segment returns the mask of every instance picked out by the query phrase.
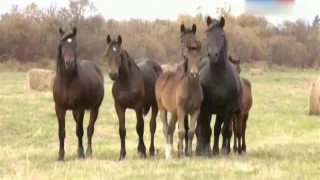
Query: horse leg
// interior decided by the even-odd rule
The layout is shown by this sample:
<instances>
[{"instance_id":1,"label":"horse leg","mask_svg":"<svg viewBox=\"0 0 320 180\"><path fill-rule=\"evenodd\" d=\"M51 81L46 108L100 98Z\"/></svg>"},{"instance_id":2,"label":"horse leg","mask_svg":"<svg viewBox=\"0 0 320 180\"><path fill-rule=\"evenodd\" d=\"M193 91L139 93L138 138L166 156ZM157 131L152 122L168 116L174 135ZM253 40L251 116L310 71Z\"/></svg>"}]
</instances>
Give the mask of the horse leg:
<instances>
[{"instance_id":1,"label":"horse leg","mask_svg":"<svg viewBox=\"0 0 320 180\"><path fill-rule=\"evenodd\" d=\"M186 132L190 131L189 130L189 128L188 115L185 115L184 122L184 124ZM185 153L187 157L188 147L188 133L186 133L185 138Z\"/></svg>"},{"instance_id":2,"label":"horse leg","mask_svg":"<svg viewBox=\"0 0 320 180\"><path fill-rule=\"evenodd\" d=\"M176 127L176 123L178 119L177 115L175 114L171 114L171 117L169 123L169 146L168 148L170 153L170 157L172 155L173 139L173 135Z\"/></svg>"},{"instance_id":3,"label":"horse leg","mask_svg":"<svg viewBox=\"0 0 320 180\"><path fill-rule=\"evenodd\" d=\"M197 110L191 114L190 123L190 129L188 131L188 144L185 145L188 146L186 155L188 156L192 156L192 143L194 136L197 120L200 112L200 110L201 109Z\"/></svg>"},{"instance_id":4,"label":"horse leg","mask_svg":"<svg viewBox=\"0 0 320 180\"><path fill-rule=\"evenodd\" d=\"M233 149L234 153L238 151L237 143L237 139L235 135L234 136L234 142ZM232 127L234 132L235 132L237 127L236 128L236 123L237 123L234 116L233 115L232 122Z\"/></svg>"},{"instance_id":5,"label":"horse leg","mask_svg":"<svg viewBox=\"0 0 320 180\"><path fill-rule=\"evenodd\" d=\"M78 146L77 153L78 159L83 159L85 158L84 153L83 143L82 140L84 132L83 127L84 110L80 110L76 111L73 111L73 114L75 114L76 120L75 118L76 124L76 134L78 138Z\"/></svg>"},{"instance_id":6,"label":"horse leg","mask_svg":"<svg viewBox=\"0 0 320 180\"><path fill-rule=\"evenodd\" d=\"M72 113L75 123L77 123L77 114L75 110L73 110Z\"/></svg>"},{"instance_id":7,"label":"horse leg","mask_svg":"<svg viewBox=\"0 0 320 180\"><path fill-rule=\"evenodd\" d=\"M219 114L216 115L216 120L214 126L214 136L213 151L213 155L218 155L219 153L219 138L221 131L221 126L223 122L222 116Z\"/></svg>"},{"instance_id":8,"label":"horse leg","mask_svg":"<svg viewBox=\"0 0 320 180\"><path fill-rule=\"evenodd\" d=\"M156 118L158 113L158 109L157 104L154 104L152 107L152 111L151 118L149 126L150 126L151 141L150 143L149 152L150 156L154 156L155 149L154 142L154 137L156 129Z\"/></svg>"},{"instance_id":9,"label":"horse leg","mask_svg":"<svg viewBox=\"0 0 320 180\"><path fill-rule=\"evenodd\" d=\"M65 120L66 110L58 107L57 106L56 104L55 109L55 110L58 122L58 132L60 144L59 149L59 156L58 160L60 161L64 161L65 150L64 149L64 142L66 133L65 128Z\"/></svg>"},{"instance_id":10,"label":"horse leg","mask_svg":"<svg viewBox=\"0 0 320 180\"><path fill-rule=\"evenodd\" d=\"M229 138L230 138L230 133L232 133L230 129L230 126L229 126L233 112L231 111L226 111L226 113L224 113L223 120L222 136L223 138L221 152L226 155L230 153L230 146L229 148L230 143L227 143Z\"/></svg>"},{"instance_id":11,"label":"horse leg","mask_svg":"<svg viewBox=\"0 0 320 180\"><path fill-rule=\"evenodd\" d=\"M146 158L146 148L145 146L143 137L144 133L144 125L143 112L142 114L143 110L142 108L136 108L135 112L136 112L137 123L136 124L136 131L139 137L138 147L137 148L138 154L140 158Z\"/></svg>"},{"instance_id":12,"label":"horse leg","mask_svg":"<svg viewBox=\"0 0 320 180\"><path fill-rule=\"evenodd\" d=\"M242 134L242 148L241 148L244 153L246 152L246 142L245 137L247 125L247 121L249 116L249 112L248 114L244 115L243 119Z\"/></svg>"},{"instance_id":13,"label":"horse leg","mask_svg":"<svg viewBox=\"0 0 320 180\"><path fill-rule=\"evenodd\" d=\"M234 120L236 121L236 125L235 136L237 140L238 147L237 150L239 155L241 155L242 151L241 146L242 130L242 124L243 118L243 114L241 109L240 109L236 111L234 116L235 116Z\"/></svg>"},{"instance_id":14,"label":"horse leg","mask_svg":"<svg viewBox=\"0 0 320 180\"><path fill-rule=\"evenodd\" d=\"M117 104L115 104L115 109L118 117L119 123L119 134L121 143L121 147L119 161L124 160L124 159L126 155L125 139L126 135L125 119L125 115L126 109Z\"/></svg>"},{"instance_id":15,"label":"horse leg","mask_svg":"<svg viewBox=\"0 0 320 180\"><path fill-rule=\"evenodd\" d=\"M162 120L163 126L163 134L166 142L165 149L165 155L167 160L171 159L171 155L169 149L169 132L168 128L167 115L167 111L163 109L160 109L160 119Z\"/></svg>"},{"instance_id":16,"label":"horse leg","mask_svg":"<svg viewBox=\"0 0 320 180\"><path fill-rule=\"evenodd\" d=\"M92 139L94 132L94 126L96 121L98 117L99 111L99 107L97 107L90 110L90 118L89 123L87 127L87 136L88 140L87 144L86 155L88 157L92 157Z\"/></svg>"},{"instance_id":17,"label":"horse leg","mask_svg":"<svg viewBox=\"0 0 320 180\"><path fill-rule=\"evenodd\" d=\"M179 127L178 125L179 129L179 133L178 135L179 137L178 150L178 157L181 157L183 153L183 141L186 135L185 124L184 125L185 121L185 118L186 112L183 108L179 107L178 106L177 112Z\"/></svg>"},{"instance_id":18,"label":"horse leg","mask_svg":"<svg viewBox=\"0 0 320 180\"><path fill-rule=\"evenodd\" d=\"M197 122L196 129L197 144L196 149L196 155L199 156L204 155L209 157L211 153L210 152L210 139L212 132L212 131L210 126L212 114L211 116L210 112L206 111L204 107L201 107Z\"/></svg>"}]
</instances>

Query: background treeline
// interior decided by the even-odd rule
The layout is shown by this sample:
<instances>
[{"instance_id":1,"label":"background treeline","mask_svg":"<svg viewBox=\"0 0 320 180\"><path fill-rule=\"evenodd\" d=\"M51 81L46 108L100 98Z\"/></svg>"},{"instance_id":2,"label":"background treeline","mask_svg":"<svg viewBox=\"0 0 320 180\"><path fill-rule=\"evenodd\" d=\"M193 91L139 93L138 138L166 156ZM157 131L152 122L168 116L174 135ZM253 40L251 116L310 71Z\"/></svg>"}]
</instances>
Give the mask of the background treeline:
<instances>
[{"instance_id":1,"label":"background treeline","mask_svg":"<svg viewBox=\"0 0 320 180\"><path fill-rule=\"evenodd\" d=\"M11 11L1 16L0 25L0 63L4 64L12 61L24 64L28 62L40 62L44 60L53 62L56 58L57 54L57 46L59 38L58 28L61 26L65 29L75 26L78 28L78 40L79 56L82 58L93 59L101 63L103 62L103 57L106 47L106 36L109 32L114 37L119 34L123 36L124 46L133 57L144 57L153 58L162 63L181 61L181 53L179 50L179 44L180 26L183 21L190 28L193 22L197 25L197 35L203 42L205 38L204 32L206 27L205 20L206 16L200 13L196 16L180 15L176 21L162 20L148 21L137 19L132 19L128 21L118 21L103 18L96 10L93 4L87 0L81 0L79 1L70 1L68 8L58 8L53 5L47 9L39 9L36 4L32 3L24 9L20 9L16 6L13 6ZM317 67L320 58L319 49L320 45L319 26L319 20L317 15L311 24L301 20L294 22L287 21L278 26L271 25L264 17L256 17L248 15L243 15L235 17L230 14L230 8L221 8L216 11L226 18L226 29L229 45L229 53L234 56L249 64L253 64L257 62L263 62L270 66L274 65L295 68L308 68ZM206 53L203 47L204 55Z\"/></svg>"}]
</instances>

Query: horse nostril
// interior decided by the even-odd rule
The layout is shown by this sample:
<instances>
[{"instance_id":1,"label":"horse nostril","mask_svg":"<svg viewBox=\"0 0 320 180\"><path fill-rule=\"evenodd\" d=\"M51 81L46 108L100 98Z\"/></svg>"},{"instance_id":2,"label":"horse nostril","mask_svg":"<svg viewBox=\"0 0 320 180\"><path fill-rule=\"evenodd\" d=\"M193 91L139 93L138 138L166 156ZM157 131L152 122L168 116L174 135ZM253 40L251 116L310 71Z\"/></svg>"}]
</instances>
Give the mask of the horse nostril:
<instances>
[{"instance_id":1,"label":"horse nostril","mask_svg":"<svg viewBox=\"0 0 320 180\"><path fill-rule=\"evenodd\" d=\"M193 77L194 78L198 76L198 72L192 72L190 73L191 77Z\"/></svg>"},{"instance_id":2,"label":"horse nostril","mask_svg":"<svg viewBox=\"0 0 320 180\"><path fill-rule=\"evenodd\" d=\"M218 53L216 53L215 55L217 58L218 54Z\"/></svg>"}]
</instances>

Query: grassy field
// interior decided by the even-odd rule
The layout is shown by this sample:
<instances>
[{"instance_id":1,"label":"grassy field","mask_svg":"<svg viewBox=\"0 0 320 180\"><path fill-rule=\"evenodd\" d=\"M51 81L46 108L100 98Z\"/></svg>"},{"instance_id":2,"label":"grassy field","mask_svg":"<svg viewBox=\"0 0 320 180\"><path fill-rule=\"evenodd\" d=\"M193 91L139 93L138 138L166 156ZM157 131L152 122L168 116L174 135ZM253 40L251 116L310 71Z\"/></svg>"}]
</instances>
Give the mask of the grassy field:
<instances>
[{"instance_id":1,"label":"grassy field","mask_svg":"<svg viewBox=\"0 0 320 180\"><path fill-rule=\"evenodd\" d=\"M195 156L191 159L178 159L176 152L177 136L175 132L174 149L174 160L168 162L164 160L164 140L162 132L162 125L158 118L156 137L156 145L157 153L155 157L144 160L138 159L136 152L137 140L133 110L127 111L127 136L126 140L127 150L127 159L122 162L118 162L120 146L118 131L118 121L113 108L113 99L110 92L111 84L107 76L105 82L106 93L97 123L95 127L95 133L93 137L93 158L80 161L76 160L77 138L75 132L75 124L70 112L67 113L66 132L66 151L65 162L61 163L56 161L58 156L58 132L57 122L54 112L54 106L51 92L27 92L24 88L25 73L1 72L0 75L0 179L24 179L41 180L52 179L56 180L65 179L89 179L93 180L100 179L128 179L132 180L151 179L167 179L173 180L177 179L192 180L210 179L265 180L269 179L290 180L314 180L319 179L320 173L320 117L307 115L308 97L309 86L306 80L317 75L315 71L295 72L269 72L260 77L251 77L245 71L243 75L251 80L253 88L254 103L248 123L247 138L247 154L241 157L233 154L227 157L220 156L215 158L209 159L200 158ZM150 114L145 121L145 142L148 149L150 140L149 125ZM85 128L87 125L89 115L85 114ZM84 135L84 142L88 141Z\"/></svg>"}]
</instances>

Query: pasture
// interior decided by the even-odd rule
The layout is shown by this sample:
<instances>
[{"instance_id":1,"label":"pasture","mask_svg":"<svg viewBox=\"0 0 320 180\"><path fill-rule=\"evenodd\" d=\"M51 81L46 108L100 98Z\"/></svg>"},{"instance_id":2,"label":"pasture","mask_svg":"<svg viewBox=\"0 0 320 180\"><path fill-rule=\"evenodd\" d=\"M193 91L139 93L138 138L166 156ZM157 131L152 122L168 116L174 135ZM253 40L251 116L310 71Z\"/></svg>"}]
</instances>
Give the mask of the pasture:
<instances>
[{"instance_id":1,"label":"pasture","mask_svg":"<svg viewBox=\"0 0 320 180\"><path fill-rule=\"evenodd\" d=\"M29 92L24 89L26 73L18 72L0 72L0 179L29 179L35 180L52 179L56 180L65 179L109 179L128 179L132 180L151 179L178 179L193 180L210 179L265 180L269 179L314 180L319 178L320 166L320 118L315 116L308 116L307 111L309 91L309 85L306 80L317 75L316 71L299 72L295 71L279 72L267 72L262 76L250 76L249 71L243 71L240 75L246 77L252 82L253 96L254 101L248 122L247 136L247 154L240 157L232 152L228 158L222 155L209 159L196 157L194 151L191 159L184 158L180 160L177 157L177 149L178 137L176 128L174 136L174 152L172 161L166 161L164 154L164 140L162 130L162 124L158 114L155 140L156 154L154 158L148 157L144 160L140 160L137 155L137 148L138 136L136 132L136 120L134 111L127 110L126 128L127 132L126 141L127 155L125 161L119 162L120 139L118 133L118 121L113 105L113 99L111 93L111 82L105 74L105 96L95 128L92 147L93 153L93 158L82 161L77 160L76 154L77 144L76 128L71 112L67 112L66 121L65 162L57 162L59 145L57 120L54 111L54 105L51 92ZM151 112L145 118L145 126L144 135L147 149L150 142L149 122ZM85 113L84 127L87 127L89 114ZM87 137L85 128L84 143L84 148L87 148ZM212 147L213 136L210 141Z\"/></svg>"}]
</instances>

